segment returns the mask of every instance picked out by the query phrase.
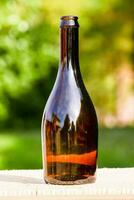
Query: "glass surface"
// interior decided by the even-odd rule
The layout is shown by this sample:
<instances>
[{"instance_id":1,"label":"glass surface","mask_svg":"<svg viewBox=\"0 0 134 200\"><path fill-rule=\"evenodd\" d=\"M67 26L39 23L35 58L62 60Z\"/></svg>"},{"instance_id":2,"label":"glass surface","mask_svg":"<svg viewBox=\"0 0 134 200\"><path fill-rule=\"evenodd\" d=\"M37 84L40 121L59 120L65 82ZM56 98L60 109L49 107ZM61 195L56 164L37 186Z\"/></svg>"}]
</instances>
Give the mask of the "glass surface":
<instances>
[{"instance_id":1,"label":"glass surface","mask_svg":"<svg viewBox=\"0 0 134 200\"><path fill-rule=\"evenodd\" d=\"M43 156L44 174L44 178L47 183L60 184L78 184L82 183L91 182L95 180L95 176L97 157L98 135L98 130L97 119L94 107L92 102L86 90L82 80L80 71L79 67L78 44L78 27L74 26L70 25L61 27L61 55L59 68L57 78L53 89L45 107L43 116L42 121L42 146Z\"/></svg>"}]
</instances>

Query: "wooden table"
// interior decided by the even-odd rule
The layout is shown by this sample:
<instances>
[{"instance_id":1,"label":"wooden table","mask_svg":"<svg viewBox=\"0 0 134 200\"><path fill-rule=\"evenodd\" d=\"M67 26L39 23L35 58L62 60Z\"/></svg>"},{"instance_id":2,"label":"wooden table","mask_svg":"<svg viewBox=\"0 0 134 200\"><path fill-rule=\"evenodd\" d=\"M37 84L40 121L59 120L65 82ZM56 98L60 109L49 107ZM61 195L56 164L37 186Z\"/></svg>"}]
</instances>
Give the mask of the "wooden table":
<instances>
[{"instance_id":1,"label":"wooden table","mask_svg":"<svg viewBox=\"0 0 134 200\"><path fill-rule=\"evenodd\" d=\"M68 200L66 199L73 200L117 200L115 199L122 200L134 200L134 168L112 168L110 169L105 168L97 170L97 179L95 183L86 184L80 185L55 185L45 184L42 178L42 170L0 170L0 200L6 199L14 199L12 200L21 199L26 199L24 200L30 199L35 200L33 199L42 200L40 199L49 200Z\"/></svg>"}]
</instances>

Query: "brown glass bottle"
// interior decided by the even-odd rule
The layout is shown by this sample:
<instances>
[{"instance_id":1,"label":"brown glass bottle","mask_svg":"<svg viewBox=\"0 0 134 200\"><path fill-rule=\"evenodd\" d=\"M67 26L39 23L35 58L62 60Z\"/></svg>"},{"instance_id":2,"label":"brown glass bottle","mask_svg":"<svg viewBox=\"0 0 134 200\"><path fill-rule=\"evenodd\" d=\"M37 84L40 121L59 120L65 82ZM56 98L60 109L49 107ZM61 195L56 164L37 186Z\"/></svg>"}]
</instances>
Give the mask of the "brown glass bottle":
<instances>
[{"instance_id":1,"label":"brown glass bottle","mask_svg":"<svg viewBox=\"0 0 134 200\"><path fill-rule=\"evenodd\" d=\"M98 135L98 130L97 119L94 107L92 102L85 88L81 75L79 65L78 37L78 30L79 26L78 21L78 17L74 16L62 16L61 19L60 29L61 47L61 51L59 68L55 84L50 96L45 107L42 120L42 145L43 157L44 179L46 183L59 184L79 184L83 183L92 182L95 180L95 176L97 159Z\"/></svg>"}]
</instances>

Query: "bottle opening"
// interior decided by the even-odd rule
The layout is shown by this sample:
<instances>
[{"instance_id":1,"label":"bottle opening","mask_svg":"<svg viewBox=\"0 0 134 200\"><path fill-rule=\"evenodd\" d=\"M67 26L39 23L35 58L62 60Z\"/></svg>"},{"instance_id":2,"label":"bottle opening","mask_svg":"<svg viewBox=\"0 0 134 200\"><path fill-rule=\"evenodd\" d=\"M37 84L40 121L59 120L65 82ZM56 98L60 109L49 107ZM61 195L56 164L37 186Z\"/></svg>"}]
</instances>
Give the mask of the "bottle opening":
<instances>
[{"instance_id":1,"label":"bottle opening","mask_svg":"<svg viewBox=\"0 0 134 200\"><path fill-rule=\"evenodd\" d=\"M59 19L64 20L77 20L79 18L76 16L68 15L70 16L63 16Z\"/></svg>"},{"instance_id":2,"label":"bottle opening","mask_svg":"<svg viewBox=\"0 0 134 200\"><path fill-rule=\"evenodd\" d=\"M69 15L67 16L63 16L59 19L61 20L60 25L61 28L65 28L72 27L76 28L79 27L78 21L78 17L76 16Z\"/></svg>"}]
</instances>

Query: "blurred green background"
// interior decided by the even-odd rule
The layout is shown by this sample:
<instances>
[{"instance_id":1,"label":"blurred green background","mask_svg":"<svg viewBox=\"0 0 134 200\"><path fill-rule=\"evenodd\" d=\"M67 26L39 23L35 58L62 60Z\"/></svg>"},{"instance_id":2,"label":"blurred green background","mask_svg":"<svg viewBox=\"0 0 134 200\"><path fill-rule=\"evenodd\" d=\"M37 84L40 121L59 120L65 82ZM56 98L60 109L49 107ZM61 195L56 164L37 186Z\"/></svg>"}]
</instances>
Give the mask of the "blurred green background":
<instances>
[{"instance_id":1,"label":"blurred green background","mask_svg":"<svg viewBox=\"0 0 134 200\"><path fill-rule=\"evenodd\" d=\"M98 167L130 167L134 166L134 150L133 146L134 136L134 19L134 9L132 0L73 0L64 1L60 0L4 0L0 2L0 169L9 169L42 168L40 128L42 114L47 99L52 89L57 73L59 58L59 18L63 15L76 15L79 17L80 29L80 63L82 76L87 89L94 103L98 117L100 130L99 139L99 154Z\"/></svg>"}]
</instances>

